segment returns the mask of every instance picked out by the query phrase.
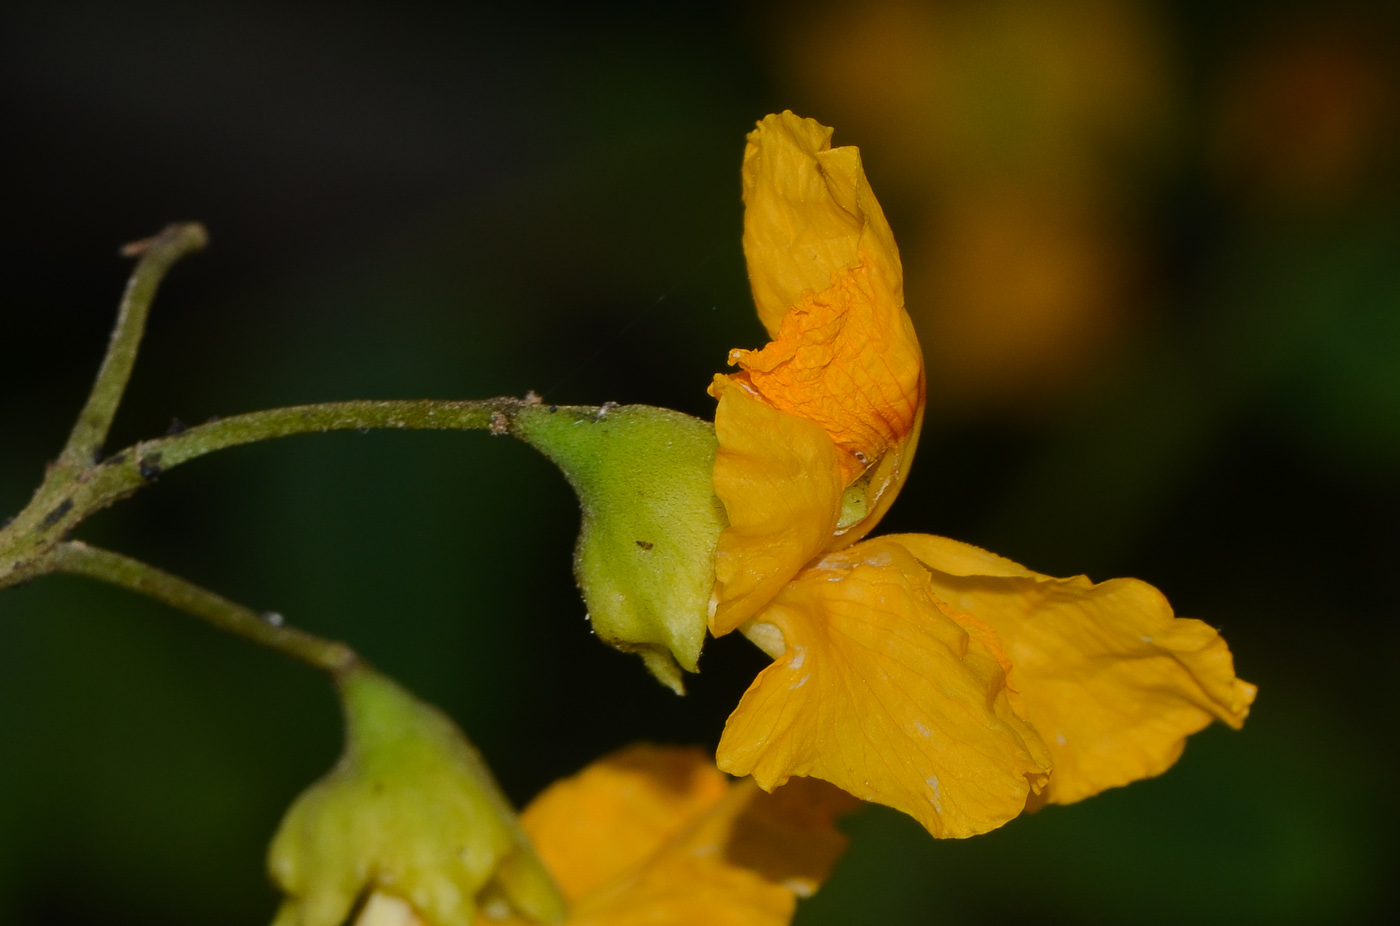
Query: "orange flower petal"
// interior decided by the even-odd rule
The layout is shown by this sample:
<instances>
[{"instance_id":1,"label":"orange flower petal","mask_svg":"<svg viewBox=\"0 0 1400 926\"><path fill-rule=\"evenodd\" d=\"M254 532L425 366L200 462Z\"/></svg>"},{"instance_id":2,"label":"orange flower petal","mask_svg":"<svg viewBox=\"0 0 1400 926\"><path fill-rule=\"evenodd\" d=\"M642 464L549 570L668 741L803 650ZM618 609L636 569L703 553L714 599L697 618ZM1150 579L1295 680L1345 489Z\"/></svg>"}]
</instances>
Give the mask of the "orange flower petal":
<instances>
[{"instance_id":1,"label":"orange flower petal","mask_svg":"<svg viewBox=\"0 0 1400 926\"><path fill-rule=\"evenodd\" d=\"M678 926L786 926L795 912L795 895L808 895L823 881L848 842L834 827L834 817L851 809L845 794L810 788L764 794L750 782L730 782L700 750L642 746L627 748L546 789L522 814L521 822L572 904L568 926L639 926L662 923Z\"/></svg>"},{"instance_id":2,"label":"orange flower petal","mask_svg":"<svg viewBox=\"0 0 1400 926\"><path fill-rule=\"evenodd\" d=\"M808 294L828 290L837 272L864 263L879 277L878 287L902 307L902 272L892 232L863 172L858 150L854 147L830 148L831 128L786 112L766 117L749 136L742 169L745 220L743 241L756 307L770 337L776 337L783 317Z\"/></svg>"},{"instance_id":3,"label":"orange flower petal","mask_svg":"<svg viewBox=\"0 0 1400 926\"><path fill-rule=\"evenodd\" d=\"M771 625L781 632L786 648L754 682L727 723L718 751L719 767L736 774L751 773L762 787L773 788L795 775L827 780L860 798L892 806L917 818L934 836L959 837L985 832L1014 818L1047 777L1048 757L1033 728L1016 713L1005 685L1005 671L989 630L939 603L923 566L901 546L875 539L826 557L787 586L759 617L758 637Z\"/></svg>"},{"instance_id":4,"label":"orange flower petal","mask_svg":"<svg viewBox=\"0 0 1400 926\"><path fill-rule=\"evenodd\" d=\"M994 628L1014 667L1009 679L1050 751L1054 769L1044 801L1069 804L1111 787L1164 772L1180 756L1186 737L1217 718L1235 728L1242 726L1257 688L1236 678L1230 651L1217 632L1200 620L1176 618L1165 598L1152 586L1134 579L1116 579L1093 585L1085 576L1055 580L970 545L927 535L899 535L885 538L906 548L929 568L932 586L941 598Z\"/></svg>"},{"instance_id":5,"label":"orange flower petal","mask_svg":"<svg viewBox=\"0 0 1400 926\"><path fill-rule=\"evenodd\" d=\"M890 449L903 445L910 437L921 414L924 392L922 355L909 317L895 295L880 289L881 275L865 264L838 272L830 288L804 295L783 318L777 337L760 351L731 351L731 360L744 370L740 375L768 404L821 425L839 449L844 483L849 484Z\"/></svg>"},{"instance_id":6,"label":"orange flower petal","mask_svg":"<svg viewBox=\"0 0 1400 926\"><path fill-rule=\"evenodd\" d=\"M718 537L710 630L717 636L733 630L769 601L807 562L822 552L831 541L839 517L843 487L836 448L818 425L766 405L728 377L717 377L712 390L720 399L714 420L719 444L714 471L715 493L724 504L730 525Z\"/></svg>"}]
</instances>

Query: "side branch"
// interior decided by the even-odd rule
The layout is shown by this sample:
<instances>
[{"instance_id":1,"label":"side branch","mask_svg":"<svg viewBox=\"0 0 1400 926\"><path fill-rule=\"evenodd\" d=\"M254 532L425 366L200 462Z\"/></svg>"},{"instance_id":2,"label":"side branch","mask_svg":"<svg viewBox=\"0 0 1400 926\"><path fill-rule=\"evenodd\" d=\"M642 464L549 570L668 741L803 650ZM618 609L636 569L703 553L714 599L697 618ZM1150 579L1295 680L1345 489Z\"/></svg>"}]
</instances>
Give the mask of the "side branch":
<instances>
[{"instance_id":1,"label":"side branch","mask_svg":"<svg viewBox=\"0 0 1400 926\"><path fill-rule=\"evenodd\" d=\"M356 665L359 658L348 645L279 624L280 620L267 617L187 581L137 560L78 542L66 542L58 545L53 552L54 571L94 578L150 597L197 617L218 628L282 653L336 676Z\"/></svg>"},{"instance_id":2,"label":"side branch","mask_svg":"<svg viewBox=\"0 0 1400 926\"><path fill-rule=\"evenodd\" d=\"M105 441L133 368L151 304L160 283L173 264L187 254L199 251L207 244L207 231L198 223L171 224L154 238L126 246L122 253L141 257L129 280L106 354L87 402L77 420L59 459L60 464L78 467L89 465L100 451Z\"/></svg>"}]
</instances>

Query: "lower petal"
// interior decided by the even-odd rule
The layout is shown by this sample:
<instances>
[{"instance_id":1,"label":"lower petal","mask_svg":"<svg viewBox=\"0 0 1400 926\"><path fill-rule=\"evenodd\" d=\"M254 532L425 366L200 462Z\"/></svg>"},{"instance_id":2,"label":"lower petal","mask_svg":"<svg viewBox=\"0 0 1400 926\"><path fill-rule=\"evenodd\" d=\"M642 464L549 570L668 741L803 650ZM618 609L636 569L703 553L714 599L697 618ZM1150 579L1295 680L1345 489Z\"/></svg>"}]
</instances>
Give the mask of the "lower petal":
<instances>
[{"instance_id":1,"label":"lower petal","mask_svg":"<svg viewBox=\"0 0 1400 926\"><path fill-rule=\"evenodd\" d=\"M1033 728L1015 711L1005 684L1004 669L985 628L964 622L937 601L924 568L901 547L876 539L830 555L786 586L758 619L780 630L787 648L754 682L727 723L717 756L720 767L734 774L750 774L768 790L797 775L827 780L859 798L892 806L913 816L937 837L963 837L992 830L1016 816L1045 779L1049 760Z\"/></svg>"},{"instance_id":2,"label":"lower petal","mask_svg":"<svg viewBox=\"0 0 1400 926\"><path fill-rule=\"evenodd\" d=\"M1240 728L1255 696L1255 687L1236 678L1231 653L1217 631L1199 620L1176 618L1164 596L1152 586L1134 579L1116 579L1093 585L1086 577L1059 579L1044 576L965 543L923 535L900 535L886 538L899 543L929 568L932 586L943 600L992 627L1013 665L1010 681L1049 749L1055 769L1043 799L1053 803L1071 803L1106 789L1166 771L1181 753L1186 737L1216 719Z\"/></svg>"}]
</instances>

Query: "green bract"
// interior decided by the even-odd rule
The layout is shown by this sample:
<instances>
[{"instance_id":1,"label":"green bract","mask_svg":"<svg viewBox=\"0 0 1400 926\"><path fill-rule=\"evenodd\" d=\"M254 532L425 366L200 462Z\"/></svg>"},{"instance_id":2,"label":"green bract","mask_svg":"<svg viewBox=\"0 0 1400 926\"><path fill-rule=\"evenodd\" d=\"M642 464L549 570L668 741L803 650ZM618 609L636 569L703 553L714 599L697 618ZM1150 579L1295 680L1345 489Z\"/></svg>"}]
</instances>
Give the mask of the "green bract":
<instances>
[{"instance_id":1,"label":"green bract","mask_svg":"<svg viewBox=\"0 0 1400 926\"><path fill-rule=\"evenodd\" d=\"M564 900L538 859L482 759L448 717L370 669L352 669L338 680L347 720L346 752L330 773L302 794L285 816L269 852L271 876L287 895L274 926L342 926L356 901L373 890L406 900L431 926L472 926L480 894L499 893L517 910L541 922L558 922L565 914Z\"/></svg>"},{"instance_id":2,"label":"green bract","mask_svg":"<svg viewBox=\"0 0 1400 926\"><path fill-rule=\"evenodd\" d=\"M713 494L712 475L717 444L713 424L674 411L646 406L558 407L537 405L521 407L515 414L511 432L536 447L559 466L579 497L583 522L575 554L575 571L597 635L616 648L638 653L654 676L680 694L683 690L680 670L696 671L707 627L707 611L714 578L714 557L717 539L726 524L721 503Z\"/></svg>"}]
</instances>

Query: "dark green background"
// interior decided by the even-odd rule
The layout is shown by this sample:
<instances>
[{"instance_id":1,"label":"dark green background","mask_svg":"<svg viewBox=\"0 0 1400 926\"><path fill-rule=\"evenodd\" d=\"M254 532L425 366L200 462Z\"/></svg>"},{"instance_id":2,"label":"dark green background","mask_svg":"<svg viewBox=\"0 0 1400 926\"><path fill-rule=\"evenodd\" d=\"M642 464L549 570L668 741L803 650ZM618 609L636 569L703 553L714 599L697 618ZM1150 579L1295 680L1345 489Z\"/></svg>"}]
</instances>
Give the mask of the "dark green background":
<instances>
[{"instance_id":1,"label":"dark green background","mask_svg":"<svg viewBox=\"0 0 1400 926\"><path fill-rule=\"evenodd\" d=\"M787 107L822 118L822 101L787 89L770 50L788 12L738 5L558 5L189 3L12 4L0 35L0 107L7 136L0 311L0 512L18 511L60 445L95 370L127 268L114 249L175 219L198 218L212 229L213 248L177 269L162 293L114 440L124 444L184 422L275 405L348 398L471 398L536 390L558 403L646 402L709 417L705 385L730 347L758 345L739 244L738 163L745 133L762 114ZM1060 413L1028 422L989 414L930 420L911 482L885 525L957 536L1054 574L1135 575L1161 586L1180 611L1220 625L1260 699L1243 733L1207 729L1167 776L1024 819L984 838L936 844L908 820L876 808L850 822L855 846L798 923L1344 923L1377 921L1396 901L1397 565L1400 549L1400 231L1394 175L1386 171L1352 205L1272 222L1241 214L1188 149L1164 188L1142 194L1164 272L1150 333ZM741 639L718 641L684 701L653 684L635 661L591 640L568 569L577 515L564 481L526 447L480 434L370 434L302 438L229 452L180 470L81 528L79 537L133 554L317 632L342 638L463 724L517 803L603 752L637 739L715 744L727 712L764 660ZM264 847L287 803L333 761L340 742L335 702L322 678L148 602L79 579L49 578L0 594L0 924L264 922L276 903L262 870ZM1280 20L1356 18L1381 35L1394 26L1379 6L1198 3L1162 7L1194 101L1207 100L1239 49Z\"/></svg>"}]
</instances>

